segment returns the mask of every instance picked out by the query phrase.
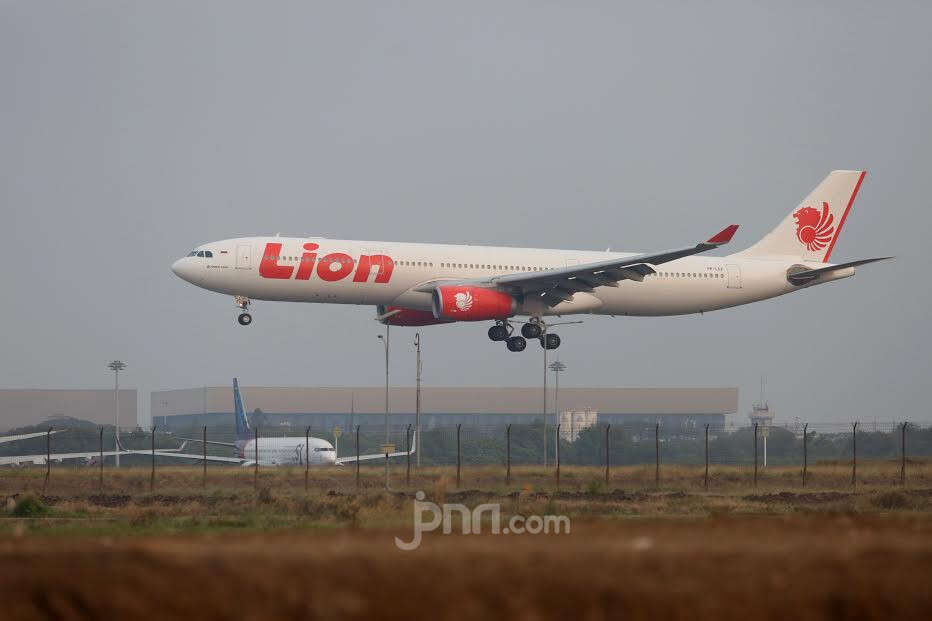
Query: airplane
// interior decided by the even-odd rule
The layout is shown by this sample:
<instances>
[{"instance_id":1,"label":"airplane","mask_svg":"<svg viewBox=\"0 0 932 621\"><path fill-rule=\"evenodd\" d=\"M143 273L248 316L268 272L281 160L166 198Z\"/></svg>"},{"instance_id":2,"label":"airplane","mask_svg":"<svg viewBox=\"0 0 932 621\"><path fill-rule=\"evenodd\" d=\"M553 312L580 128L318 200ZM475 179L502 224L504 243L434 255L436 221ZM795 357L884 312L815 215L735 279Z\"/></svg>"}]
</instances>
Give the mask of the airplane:
<instances>
[{"instance_id":1,"label":"airplane","mask_svg":"<svg viewBox=\"0 0 932 621\"><path fill-rule=\"evenodd\" d=\"M513 352L524 351L528 339L538 339L545 349L556 349L561 343L548 318L580 314L623 316L664 316L702 313L764 300L855 275L855 267L893 257L880 257L833 264L828 262L867 171L835 170L765 237L745 250L722 257L696 256L729 243L739 226L732 224L707 240L691 246L654 253L632 253L325 239L320 237L241 237L203 244L173 263L171 270L182 279L204 289L233 296L241 326L253 323L249 309L253 300L370 305L376 307L376 319L385 325L418 326L466 321L492 321L487 336ZM519 335L515 334L515 317L523 317Z\"/></svg>"},{"instance_id":2,"label":"airplane","mask_svg":"<svg viewBox=\"0 0 932 621\"><path fill-rule=\"evenodd\" d=\"M295 465L307 465L311 466L338 465L358 461L381 459L414 454L416 443L416 433L410 451L370 454L356 456L338 457L332 443L321 438L309 437L305 443L305 437L259 437L257 441L251 431L244 402L238 384L238 380L234 377L233 381L234 417L236 432L236 441L232 443L208 440L207 444L229 447L235 450L236 456L225 456L207 455L205 460L249 466L257 464L264 466ZM156 450L153 454L185 459L204 460L204 454L184 453L177 449L173 451L162 451ZM203 442L203 440L195 438L177 438L186 442ZM151 455L151 451L139 451Z\"/></svg>"},{"instance_id":3,"label":"airplane","mask_svg":"<svg viewBox=\"0 0 932 621\"><path fill-rule=\"evenodd\" d=\"M236 428L236 442L206 441L210 444L235 448L236 456L207 455L206 460L211 461L249 466L257 464L265 466L292 465L304 465L306 459L309 466L338 465L358 461L386 459L385 453L338 457L332 444L321 438L309 437L306 444L304 437L293 437L275 438L259 437L257 446L247 418L245 404L239 389L238 380L233 378L234 418ZM133 450L123 448L118 442L118 450L99 452L52 453L47 457L46 453L25 455L0 456L0 465L44 464L49 460L59 462L65 459L82 459L89 464L99 464L100 456L107 457L115 455L152 455L202 461L206 456L199 454L182 452L188 442L203 442L195 438L177 438L183 442L177 449ZM386 457L395 457L415 454L416 431L410 451L390 452ZM23 439L46 434L42 432L38 434L26 434L15 439Z\"/></svg>"}]
</instances>

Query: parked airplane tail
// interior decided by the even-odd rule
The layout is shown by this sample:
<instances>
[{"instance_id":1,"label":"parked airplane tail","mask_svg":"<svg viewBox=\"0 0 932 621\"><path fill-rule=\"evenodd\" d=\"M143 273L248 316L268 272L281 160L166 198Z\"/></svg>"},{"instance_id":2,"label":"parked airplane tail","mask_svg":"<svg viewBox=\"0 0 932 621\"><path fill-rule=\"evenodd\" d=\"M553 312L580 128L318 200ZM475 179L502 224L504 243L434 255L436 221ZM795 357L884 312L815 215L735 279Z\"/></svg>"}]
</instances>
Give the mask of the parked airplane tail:
<instances>
[{"instance_id":1,"label":"parked airplane tail","mask_svg":"<svg viewBox=\"0 0 932 621\"><path fill-rule=\"evenodd\" d=\"M236 435L238 441L245 441L250 439L250 429L246 413L244 402L239 388L237 379L233 378L234 404L234 408Z\"/></svg>"},{"instance_id":2,"label":"parked airplane tail","mask_svg":"<svg viewBox=\"0 0 932 621\"><path fill-rule=\"evenodd\" d=\"M856 171L838 170L831 173L774 229L753 246L737 254L746 257L761 257L788 258L827 263L867 171Z\"/></svg>"}]
</instances>

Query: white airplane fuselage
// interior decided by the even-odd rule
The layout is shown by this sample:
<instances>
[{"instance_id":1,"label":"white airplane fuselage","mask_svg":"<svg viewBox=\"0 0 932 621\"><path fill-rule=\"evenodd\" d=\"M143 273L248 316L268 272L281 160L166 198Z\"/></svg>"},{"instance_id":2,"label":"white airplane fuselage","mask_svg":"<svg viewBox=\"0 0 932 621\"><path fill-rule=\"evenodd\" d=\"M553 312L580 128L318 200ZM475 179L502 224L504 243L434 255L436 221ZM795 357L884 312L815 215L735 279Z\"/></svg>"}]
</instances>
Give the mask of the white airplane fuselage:
<instances>
[{"instance_id":1,"label":"white airplane fuselage","mask_svg":"<svg viewBox=\"0 0 932 621\"><path fill-rule=\"evenodd\" d=\"M432 281L482 278L503 274L539 271L632 256L628 253L480 246L473 246L281 237L242 237L205 244L192 252L210 251L211 257L188 256L178 260L171 269L185 281L215 292L257 300L391 306L427 311L433 307L430 293L414 291L417 286ZM640 281L626 280L588 292L576 292L572 300L550 307L527 301L517 307L516 315L563 315L583 313L642 316L677 315L704 312L764 300L803 288L854 275L852 267L821 276L806 285L793 285L786 277L791 268L820 268L827 264L790 257L747 258L736 255L717 257L701 255L682 258L655 267L656 272ZM373 255L391 259L387 268L372 262Z\"/></svg>"},{"instance_id":2,"label":"white airplane fuselage","mask_svg":"<svg viewBox=\"0 0 932 621\"><path fill-rule=\"evenodd\" d=\"M333 465L336 461L336 453L331 443L320 438L310 437L306 439L302 437L260 437L258 441L258 452L256 440L249 440L238 444L239 457L251 464L258 460L259 465L275 466L280 465L308 465L312 466Z\"/></svg>"}]
</instances>

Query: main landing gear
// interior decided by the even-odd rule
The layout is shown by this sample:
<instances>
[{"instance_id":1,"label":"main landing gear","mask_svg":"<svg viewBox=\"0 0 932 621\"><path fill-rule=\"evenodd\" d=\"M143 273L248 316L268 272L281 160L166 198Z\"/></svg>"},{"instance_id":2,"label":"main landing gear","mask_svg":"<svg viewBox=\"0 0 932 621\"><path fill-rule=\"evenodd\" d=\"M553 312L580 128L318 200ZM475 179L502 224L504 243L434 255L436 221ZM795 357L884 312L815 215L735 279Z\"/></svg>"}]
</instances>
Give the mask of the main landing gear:
<instances>
[{"instance_id":1,"label":"main landing gear","mask_svg":"<svg viewBox=\"0 0 932 621\"><path fill-rule=\"evenodd\" d=\"M248 309L250 302L249 298L244 296L234 296L234 305L241 309L243 312L237 317L239 325L247 326L252 323L252 315L248 312Z\"/></svg>"},{"instance_id":2,"label":"main landing gear","mask_svg":"<svg viewBox=\"0 0 932 621\"><path fill-rule=\"evenodd\" d=\"M538 318L534 318L521 326L521 336L513 335L514 328L508 320L497 320L495 325L488 330L488 335L491 341L504 341L508 350L514 352L519 352L525 350L529 339L538 339L544 349L557 349L562 342L558 335L547 332L547 325Z\"/></svg>"}]
</instances>

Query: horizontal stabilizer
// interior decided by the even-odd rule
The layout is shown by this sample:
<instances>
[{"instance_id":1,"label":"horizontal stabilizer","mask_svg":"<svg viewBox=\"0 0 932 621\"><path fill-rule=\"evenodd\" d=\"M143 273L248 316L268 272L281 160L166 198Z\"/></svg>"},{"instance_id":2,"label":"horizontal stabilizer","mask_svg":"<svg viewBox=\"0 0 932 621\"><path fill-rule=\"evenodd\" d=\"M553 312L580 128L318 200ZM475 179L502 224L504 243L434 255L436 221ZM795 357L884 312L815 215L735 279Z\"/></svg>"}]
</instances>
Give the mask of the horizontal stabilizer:
<instances>
[{"instance_id":1,"label":"horizontal stabilizer","mask_svg":"<svg viewBox=\"0 0 932 621\"><path fill-rule=\"evenodd\" d=\"M804 270L789 274L787 277L790 282L795 285L800 285L808 283L823 275L842 269L855 267L875 262L895 258L893 257L881 257L877 258L863 259L816 269Z\"/></svg>"}]
</instances>

